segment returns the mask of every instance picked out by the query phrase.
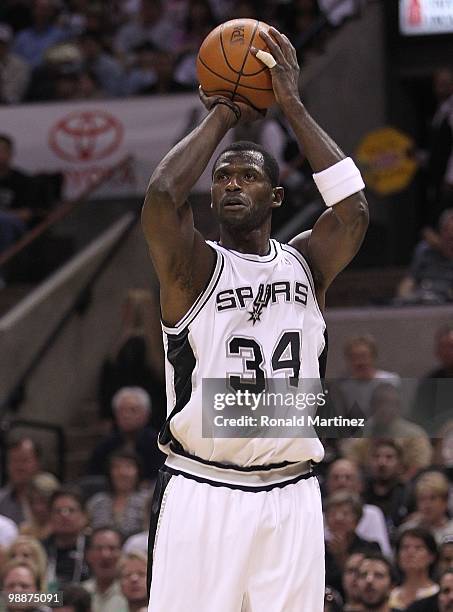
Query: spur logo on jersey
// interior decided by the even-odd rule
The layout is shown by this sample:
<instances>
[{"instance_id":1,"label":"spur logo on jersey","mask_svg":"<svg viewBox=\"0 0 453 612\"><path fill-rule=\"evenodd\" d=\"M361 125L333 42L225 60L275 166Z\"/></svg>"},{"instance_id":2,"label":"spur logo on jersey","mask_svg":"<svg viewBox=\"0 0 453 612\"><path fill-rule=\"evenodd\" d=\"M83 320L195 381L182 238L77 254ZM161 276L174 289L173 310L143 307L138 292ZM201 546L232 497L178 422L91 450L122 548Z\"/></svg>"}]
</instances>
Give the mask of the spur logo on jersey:
<instances>
[{"instance_id":1,"label":"spur logo on jersey","mask_svg":"<svg viewBox=\"0 0 453 612\"><path fill-rule=\"evenodd\" d=\"M295 303L305 307L307 303L308 290L308 286L303 283L296 281L280 281L269 284L260 284L256 289L250 286L228 289L219 292L216 296L216 306L217 312L246 309L250 315L249 320L254 324L260 320L263 309L269 305L280 303Z\"/></svg>"}]
</instances>

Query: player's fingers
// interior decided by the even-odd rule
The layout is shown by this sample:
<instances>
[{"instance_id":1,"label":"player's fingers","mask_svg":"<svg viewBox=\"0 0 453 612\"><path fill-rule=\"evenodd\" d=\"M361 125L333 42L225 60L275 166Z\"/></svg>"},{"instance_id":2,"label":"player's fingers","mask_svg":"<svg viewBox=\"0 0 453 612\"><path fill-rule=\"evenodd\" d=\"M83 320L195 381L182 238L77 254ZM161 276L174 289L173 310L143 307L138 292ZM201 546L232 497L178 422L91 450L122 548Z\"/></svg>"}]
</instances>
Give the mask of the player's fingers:
<instances>
[{"instance_id":1,"label":"player's fingers","mask_svg":"<svg viewBox=\"0 0 453 612\"><path fill-rule=\"evenodd\" d=\"M268 32L275 40L282 50L283 53L287 59L292 59L292 45L287 37L283 34L273 27L270 27Z\"/></svg>"},{"instance_id":2,"label":"player's fingers","mask_svg":"<svg viewBox=\"0 0 453 612\"><path fill-rule=\"evenodd\" d=\"M288 50L290 56L296 64L297 63L298 63L297 57L297 53L295 48L292 44L288 37L284 34L281 34L285 42L285 45Z\"/></svg>"},{"instance_id":3,"label":"player's fingers","mask_svg":"<svg viewBox=\"0 0 453 612\"><path fill-rule=\"evenodd\" d=\"M258 49L252 46L250 50L255 57L263 63L270 69L274 68L277 63L274 57L269 53L265 51Z\"/></svg>"},{"instance_id":4,"label":"player's fingers","mask_svg":"<svg viewBox=\"0 0 453 612\"><path fill-rule=\"evenodd\" d=\"M277 43L272 36L271 36L266 32L262 30L260 33L261 38L265 41L272 56L273 56L277 63L281 65L284 64L286 59L281 48Z\"/></svg>"}]
</instances>

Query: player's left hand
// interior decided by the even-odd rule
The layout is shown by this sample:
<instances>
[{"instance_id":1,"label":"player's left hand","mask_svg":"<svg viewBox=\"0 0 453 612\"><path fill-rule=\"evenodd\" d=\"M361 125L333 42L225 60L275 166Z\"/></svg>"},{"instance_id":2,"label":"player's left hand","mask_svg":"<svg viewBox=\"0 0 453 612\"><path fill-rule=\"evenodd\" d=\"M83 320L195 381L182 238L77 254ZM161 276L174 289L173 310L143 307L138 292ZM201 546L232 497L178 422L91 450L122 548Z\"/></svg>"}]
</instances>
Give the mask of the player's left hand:
<instances>
[{"instance_id":1,"label":"player's left hand","mask_svg":"<svg viewBox=\"0 0 453 612\"><path fill-rule=\"evenodd\" d=\"M260 30L260 36L266 43L268 48L276 63L276 65L270 69L274 93L278 104L282 107L293 102L295 98L300 100L298 86L300 71L297 58L296 50L287 37L271 26L268 31ZM259 49L252 47L251 52L256 56Z\"/></svg>"},{"instance_id":2,"label":"player's left hand","mask_svg":"<svg viewBox=\"0 0 453 612\"><path fill-rule=\"evenodd\" d=\"M199 90L199 96L201 101L207 110L209 110L215 105L219 98L223 98L238 107L240 112L240 118L238 123L251 122L265 118L265 111L260 111L247 104L235 101L233 101L225 96L216 95L214 96L207 96L200 85Z\"/></svg>"}]
</instances>

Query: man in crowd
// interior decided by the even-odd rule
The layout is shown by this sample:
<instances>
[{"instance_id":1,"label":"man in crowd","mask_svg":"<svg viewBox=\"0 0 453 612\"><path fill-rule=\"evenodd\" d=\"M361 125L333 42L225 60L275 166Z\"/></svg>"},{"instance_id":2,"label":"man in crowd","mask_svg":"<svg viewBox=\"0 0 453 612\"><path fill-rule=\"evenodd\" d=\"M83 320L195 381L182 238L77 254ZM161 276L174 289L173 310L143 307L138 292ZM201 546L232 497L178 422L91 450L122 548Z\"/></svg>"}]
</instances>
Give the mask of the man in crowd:
<instances>
[{"instance_id":1,"label":"man in crowd","mask_svg":"<svg viewBox=\"0 0 453 612\"><path fill-rule=\"evenodd\" d=\"M49 558L49 584L54 587L69 582L78 583L89 578L89 569L85 559L86 540L85 529L87 522L87 517L85 512L82 498L78 490L70 488L61 488L53 494L50 504L50 510L52 533L44 543Z\"/></svg>"},{"instance_id":2,"label":"man in crowd","mask_svg":"<svg viewBox=\"0 0 453 612\"><path fill-rule=\"evenodd\" d=\"M16 55L10 52L10 45L13 39L13 32L9 25L4 23L0 23L0 104L16 104L23 100L30 76L30 68L23 60Z\"/></svg>"},{"instance_id":3,"label":"man in crowd","mask_svg":"<svg viewBox=\"0 0 453 612\"><path fill-rule=\"evenodd\" d=\"M19 238L26 231L28 222L33 218L31 186L31 180L29 176L12 166L12 162L14 151L14 142L7 134L0 134L0 253L5 250Z\"/></svg>"},{"instance_id":4,"label":"man in crowd","mask_svg":"<svg viewBox=\"0 0 453 612\"><path fill-rule=\"evenodd\" d=\"M7 444L6 455L6 468L8 479L7 485L0 490L0 515L4 515L12 520L18 525L24 521L28 512L27 494L29 486L32 480L40 470L40 450L37 444L29 436L11 436Z\"/></svg>"},{"instance_id":5,"label":"man in crowd","mask_svg":"<svg viewBox=\"0 0 453 612\"><path fill-rule=\"evenodd\" d=\"M89 539L87 546L86 558L93 577L81 585L91 594L92 604L92 612L108 612L112 609L116 612L125 612L127 608L125 599L121 592L120 585L117 579L118 573L118 562L120 558L122 540L121 535L116 529L108 527L102 527L93 531Z\"/></svg>"},{"instance_id":6,"label":"man in crowd","mask_svg":"<svg viewBox=\"0 0 453 612\"><path fill-rule=\"evenodd\" d=\"M363 608L359 600L358 587L358 577L360 564L364 558L365 553L361 552L357 552L351 554L347 559L343 570L342 583L344 595L344 603L343 612L363 612Z\"/></svg>"},{"instance_id":7,"label":"man in crowd","mask_svg":"<svg viewBox=\"0 0 453 612\"><path fill-rule=\"evenodd\" d=\"M127 612L139 612L142 608L146 609L148 601L146 580L147 574L147 556L137 552L131 552L120 559L119 570L121 589L123 594L127 601Z\"/></svg>"},{"instance_id":8,"label":"man in crowd","mask_svg":"<svg viewBox=\"0 0 453 612\"><path fill-rule=\"evenodd\" d=\"M386 557L375 554L367 554L360 565L357 583L358 587L358 597L363 606L363 610L373 610L373 612L392 612L389 603L390 594L395 582L393 567Z\"/></svg>"},{"instance_id":9,"label":"man in crowd","mask_svg":"<svg viewBox=\"0 0 453 612\"><path fill-rule=\"evenodd\" d=\"M402 466L402 449L394 439L378 439L372 441L367 466L368 482L363 495L365 501L380 508L386 518L387 525L390 535L392 535L407 513L406 487L401 480Z\"/></svg>"},{"instance_id":10,"label":"man in crowd","mask_svg":"<svg viewBox=\"0 0 453 612\"><path fill-rule=\"evenodd\" d=\"M435 338L435 355L440 365L427 374L420 382L418 386L412 412L412 419L434 436L444 423L451 418L451 399L453 395L453 324L447 324L438 329Z\"/></svg>"},{"instance_id":11,"label":"man in crowd","mask_svg":"<svg viewBox=\"0 0 453 612\"><path fill-rule=\"evenodd\" d=\"M423 241L417 246L407 275L402 280L398 290L398 295L401 300L411 303L426 303L441 304L453 301L453 209L449 208L442 213L439 220L439 237L431 244Z\"/></svg>"},{"instance_id":12,"label":"man in crowd","mask_svg":"<svg viewBox=\"0 0 453 612\"><path fill-rule=\"evenodd\" d=\"M91 474L104 474L109 456L113 451L123 448L128 448L136 452L140 459L144 469L144 478L153 480L164 460L164 455L157 449L157 432L148 425L151 414L151 402L148 393L140 387L124 387L115 394L112 400L114 415L118 429L103 440L99 444L95 449L91 458L89 470Z\"/></svg>"}]
</instances>

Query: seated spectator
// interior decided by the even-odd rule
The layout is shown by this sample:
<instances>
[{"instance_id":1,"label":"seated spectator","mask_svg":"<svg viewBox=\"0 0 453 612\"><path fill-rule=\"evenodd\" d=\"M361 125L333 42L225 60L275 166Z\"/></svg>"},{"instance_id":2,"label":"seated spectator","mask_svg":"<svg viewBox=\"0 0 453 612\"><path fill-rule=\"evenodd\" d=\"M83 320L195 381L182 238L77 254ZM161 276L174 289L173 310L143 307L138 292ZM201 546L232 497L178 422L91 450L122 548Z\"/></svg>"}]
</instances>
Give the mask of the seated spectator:
<instances>
[{"instance_id":1,"label":"seated spectator","mask_svg":"<svg viewBox=\"0 0 453 612\"><path fill-rule=\"evenodd\" d=\"M400 478L403 471L403 452L401 446L391 439L372 440L367 466L368 480L363 496L364 500L368 503L373 504L380 508L386 518L387 526L391 538L407 513L407 497L406 486Z\"/></svg>"},{"instance_id":2,"label":"seated spectator","mask_svg":"<svg viewBox=\"0 0 453 612\"><path fill-rule=\"evenodd\" d=\"M439 552L436 573L439 576L443 574L447 569L453 568L453 536L446 536L442 541L439 547L438 552Z\"/></svg>"},{"instance_id":3,"label":"seated spectator","mask_svg":"<svg viewBox=\"0 0 453 612\"><path fill-rule=\"evenodd\" d=\"M1 569L1 582L0 589L5 593L14 593L18 594L39 592L38 574L34 565L28 561L12 560L7 563ZM34 603L26 604L18 602L13 602L5 601L5 608L6 612L12 612L16 610L26 610L29 612L51 612L50 607L38 605Z\"/></svg>"},{"instance_id":4,"label":"seated spectator","mask_svg":"<svg viewBox=\"0 0 453 612\"><path fill-rule=\"evenodd\" d=\"M59 482L52 473L41 472L34 477L31 481L27 492L27 496L30 518L19 526L21 535L29 535L41 541L45 540L50 534L51 529L49 512L50 510L50 499L52 495L60 486Z\"/></svg>"},{"instance_id":5,"label":"seated spectator","mask_svg":"<svg viewBox=\"0 0 453 612\"><path fill-rule=\"evenodd\" d=\"M451 400L453 392L453 325L449 324L441 327L437 332L435 338L435 353L439 366L424 376L418 386L411 415L413 419L431 434L436 434L451 416Z\"/></svg>"},{"instance_id":6,"label":"seated spectator","mask_svg":"<svg viewBox=\"0 0 453 612\"><path fill-rule=\"evenodd\" d=\"M104 48L98 32L94 32L86 31L80 35L78 43L82 59L82 68L89 71L94 74L106 96L116 97L123 94L124 84L123 85L124 76L123 69L117 60L109 53Z\"/></svg>"},{"instance_id":7,"label":"seated spectator","mask_svg":"<svg viewBox=\"0 0 453 612\"><path fill-rule=\"evenodd\" d=\"M405 531L400 537L396 546L398 567L402 574L401 584L392 591L390 599L390 606L398 611L403 611L415 601L434 595L439 591L439 587L432 579L430 575L437 558L437 548L435 540L430 532L422 528L416 528Z\"/></svg>"},{"instance_id":8,"label":"seated spectator","mask_svg":"<svg viewBox=\"0 0 453 612\"><path fill-rule=\"evenodd\" d=\"M110 424L113 420L112 403L113 395L123 387L137 386L142 388L150 394L152 410L151 425L159 431L166 419L166 400L164 378L164 365L160 323L159 316L159 309L150 292L146 290L135 289L128 291L122 310L122 319L118 337L111 353L103 362L100 375L98 396L100 408L100 416L106 425Z\"/></svg>"},{"instance_id":9,"label":"seated spectator","mask_svg":"<svg viewBox=\"0 0 453 612\"><path fill-rule=\"evenodd\" d=\"M391 384L381 383L374 392L371 399L371 409L373 416L369 419L364 431L365 438L349 440L344 448L345 455L362 466L366 466L373 438L395 438L397 443L402 448L403 466L402 479L406 481L411 479L419 470L430 465L432 456L432 447L428 437L422 428L400 416L402 409L402 398L399 390Z\"/></svg>"},{"instance_id":10,"label":"seated spectator","mask_svg":"<svg viewBox=\"0 0 453 612\"><path fill-rule=\"evenodd\" d=\"M87 502L87 509L90 516L90 525L94 529L107 525L115 526L119 530L123 537L128 537L141 531L143 525L146 503L148 495L147 491L139 491L140 477L140 467L137 455L132 451L126 449L113 452L110 456L109 461L108 478L110 491L97 493Z\"/></svg>"},{"instance_id":11,"label":"seated spectator","mask_svg":"<svg viewBox=\"0 0 453 612\"><path fill-rule=\"evenodd\" d=\"M81 585L69 583L71 584L66 584L61 587L61 595L64 605L58 608L59 612L92 612L91 601L90 595Z\"/></svg>"},{"instance_id":12,"label":"seated spectator","mask_svg":"<svg viewBox=\"0 0 453 612\"><path fill-rule=\"evenodd\" d=\"M124 596L127 601L127 612L139 612L143 607L146 610L148 604L147 585L147 556L135 552L131 552L120 559L119 566L119 573L121 589Z\"/></svg>"},{"instance_id":13,"label":"seated spectator","mask_svg":"<svg viewBox=\"0 0 453 612\"><path fill-rule=\"evenodd\" d=\"M116 34L114 41L114 45L116 53L126 58L138 45L146 42L150 42L163 51L174 52L175 46L175 38L178 32L177 24L172 23L166 15L164 3L160 0L141 0L139 14L132 20L121 27Z\"/></svg>"},{"instance_id":14,"label":"seated spectator","mask_svg":"<svg viewBox=\"0 0 453 612\"><path fill-rule=\"evenodd\" d=\"M27 494L31 481L39 471L41 451L37 444L29 436L14 435L9 438L6 447L6 469L8 480L8 484L0 490L0 514L12 519L17 525L21 524L28 513L28 503Z\"/></svg>"},{"instance_id":15,"label":"seated spectator","mask_svg":"<svg viewBox=\"0 0 453 612\"><path fill-rule=\"evenodd\" d=\"M429 471L422 474L417 480L415 487L415 492L416 510L402 526L402 530L412 527L422 527L430 531L434 536L438 545L448 536L453 536L453 520L448 518L449 481L441 472Z\"/></svg>"},{"instance_id":16,"label":"seated spectator","mask_svg":"<svg viewBox=\"0 0 453 612\"><path fill-rule=\"evenodd\" d=\"M357 608L362 612L368 610L376 612L394 612L394 610L389 602L392 590L395 583L395 573L393 567L388 559L381 555L377 554L366 554L359 567L357 582L357 597L363 607Z\"/></svg>"},{"instance_id":17,"label":"seated spectator","mask_svg":"<svg viewBox=\"0 0 453 612\"><path fill-rule=\"evenodd\" d=\"M358 578L360 565L366 554L362 552L358 552L350 555L345 562L342 579L342 583L344 595L344 603L343 612L362 612L363 608L360 602L358 590Z\"/></svg>"},{"instance_id":18,"label":"seated spectator","mask_svg":"<svg viewBox=\"0 0 453 612\"><path fill-rule=\"evenodd\" d=\"M0 22L0 104L16 104L22 101L27 88L30 76L30 67L20 57L10 52L10 45L13 39L13 32L9 25Z\"/></svg>"},{"instance_id":19,"label":"seated spectator","mask_svg":"<svg viewBox=\"0 0 453 612\"><path fill-rule=\"evenodd\" d=\"M87 545L86 558L92 574L92 578L82 583L83 588L91 594L92 612L126 612L127 608L126 600L121 592L118 576L118 563L121 553L122 536L116 529L104 526L93 530Z\"/></svg>"},{"instance_id":20,"label":"seated spectator","mask_svg":"<svg viewBox=\"0 0 453 612\"><path fill-rule=\"evenodd\" d=\"M408 303L416 303L439 304L453 301L453 209L447 209L441 215L439 221L439 242L431 245L424 240L416 247L408 275L402 280L398 290L398 295L401 301Z\"/></svg>"},{"instance_id":21,"label":"seated spectator","mask_svg":"<svg viewBox=\"0 0 453 612\"><path fill-rule=\"evenodd\" d=\"M124 387L114 395L112 403L118 429L107 437L95 448L91 458L89 470L91 474L104 474L109 457L112 452L126 447L135 451L144 467L143 475L145 479L153 480L165 457L159 450L157 446L157 432L146 424L150 421L151 412L150 397L144 390L138 387Z\"/></svg>"},{"instance_id":22,"label":"seated spectator","mask_svg":"<svg viewBox=\"0 0 453 612\"><path fill-rule=\"evenodd\" d=\"M397 386L401 383L400 377L396 373L378 369L377 364L378 353L377 344L373 336L369 335L364 335L351 338L346 344L344 348L344 354L348 369L347 378L340 383L340 387L348 409L352 409L354 405L359 408L363 415L369 416L370 412L370 403L373 392L383 379Z\"/></svg>"},{"instance_id":23,"label":"seated spectator","mask_svg":"<svg viewBox=\"0 0 453 612\"><path fill-rule=\"evenodd\" d=\"M61 488L52 495L50 506L50 513L52 530L51 534L44 543L49 558L49 571L48 575L49 591L67 582L78 582L89 578L89 570L85 558L86 539L85 530L87 523L87 519L83 501L77 489Z\"/></svg>"},{"instance_id":24,"label":"seated spectator","mask_svg":"<svg viewBox=\"0 0 453 612\"><path fill-rule=\"evenodd\" d=\"M358 467L355 463L347 459L339 459L331 464L327 473L326 484L326 491L328 496L340 491L344 491L361 496L363 491L363 479ZM377 541L383 553L387 556L392 556L392 550L390 544L384 515L378 507L370 504L364 504L362 510L362 515L356 530L357 535L366 540L373 540Z\"/></svg>"},{"instance_id":25,"label":"seated spectator","mask_svg":"<svg viewBox=\"0 0 453 612\"><path fill-rule=\"evenodd\" d=\"M68 34L56 24L60 3L56 0L33 0L33 24L29 27L19 32L16 37L13 48L14 52L25 60L30 66L34 67L39 66L43 59L46 50L55 45L68 39Z\"/></svg>"},{"instance_id":26,"label":"seated spectator","mask_svg":"<svg viewBox=\"0 0 453 612\"><path fill-rule=\"evenodd\" d=\"M131 536L124 542L122 550L123 554L135 551L141 552L142 554L147 555L148 553L148 548L149 530L151 514L151 508L153 495L150 493L145 505L145 509L143 526L143 531Z\"/></svg>"},{"instance_id":27,"label":"seated spectator","mask_svg":"<svg viewBox=\"0 0 453 612\"><path fill-rule=\"evenodd\" d=\"M380 552L380 548L377 542L365 540L357 535L356 530L362 515L362 504L358 496L344 491L340 491L327 498L325 505L325 519L327 527L325 560L326 558L326 583L342 593L342 583L341 579L348 557L355 552Z\"/></svg>"},{"instance_id":28,"label":"seated spectator","mask_svg":"<svg viewBox=\"0 0 453 612\"><path fill-rule=\"evenodd\" d=\"M37 582L39 591L47 591L47 572L48 566L47 555L44 548L40 542L34 538L27 536L19 536L11 545L8 550L7 555L8 560L27 562L32 563L36 569Z\"/></svg>"},{"instance_id":29,"label":"seated spectator","mask_svg":"<svg viewBox=\"0 0 453 612\"><path fill-rule=\"evenodd\" d=\"M14 147L13 140L5 134L0 134L0 253L4 251L23 235L27 229L28 224L33 218L31 183L30 177L12 166Z\"/></svg>"}]
</instances>

